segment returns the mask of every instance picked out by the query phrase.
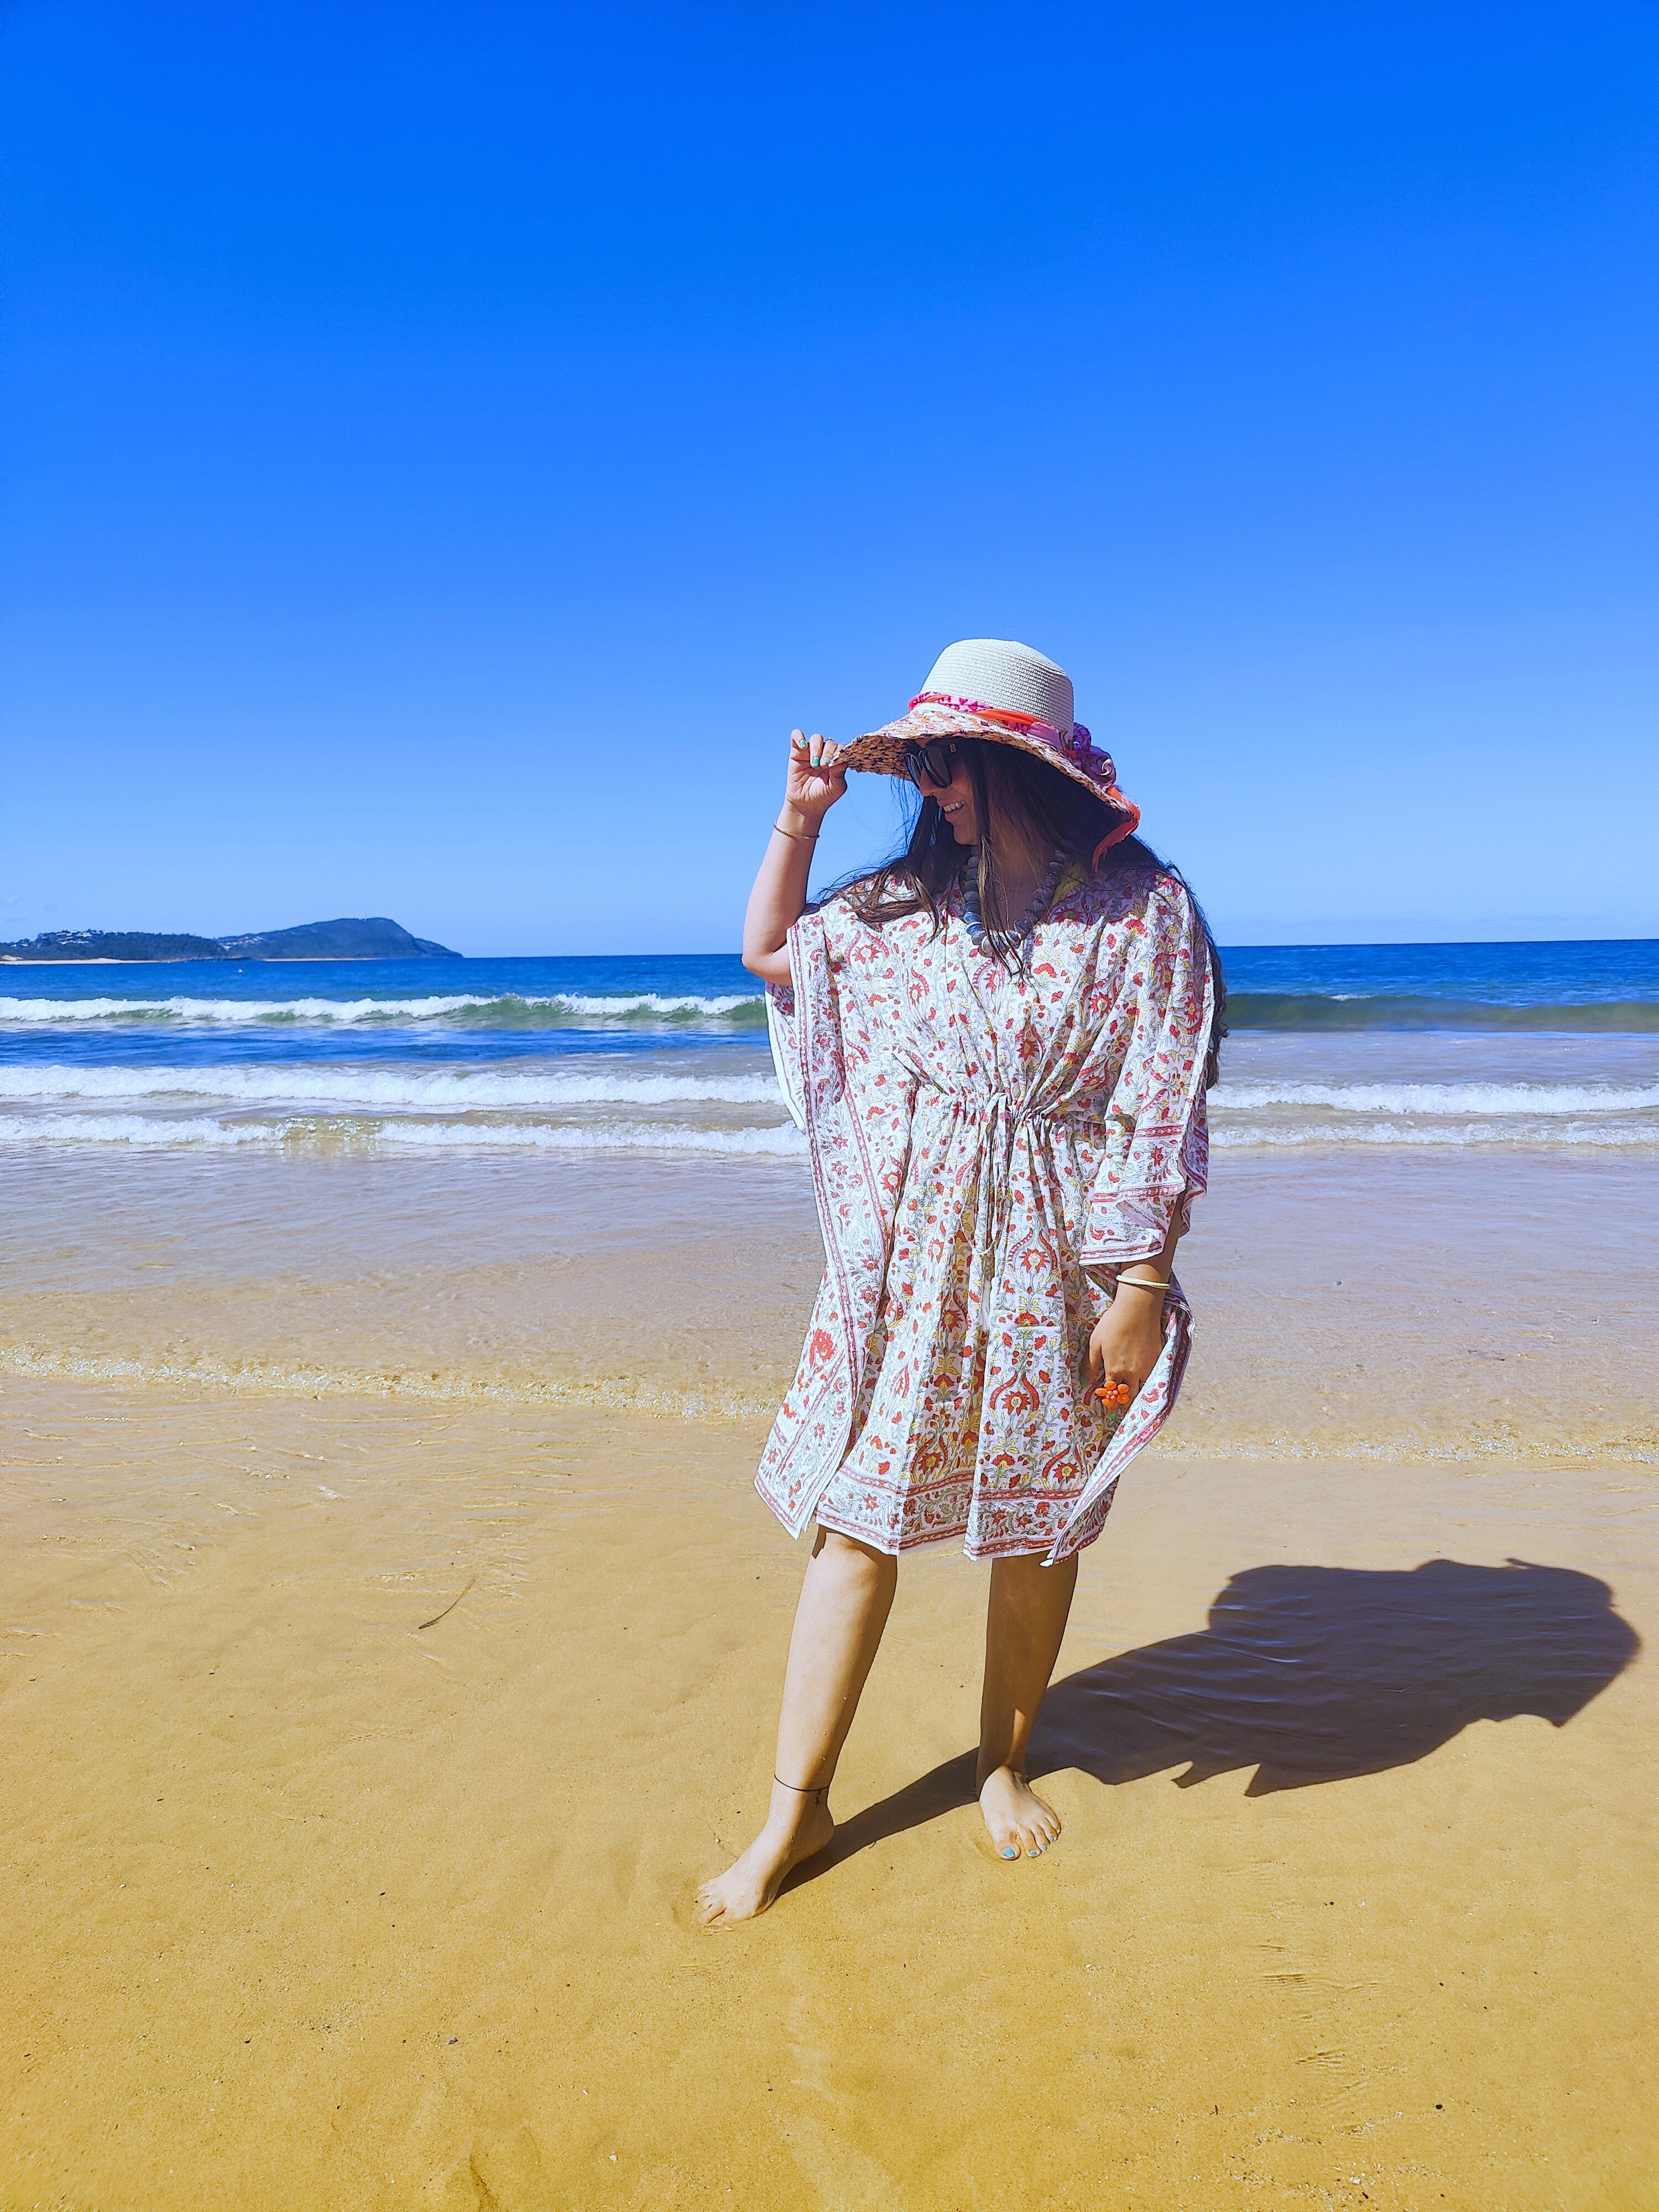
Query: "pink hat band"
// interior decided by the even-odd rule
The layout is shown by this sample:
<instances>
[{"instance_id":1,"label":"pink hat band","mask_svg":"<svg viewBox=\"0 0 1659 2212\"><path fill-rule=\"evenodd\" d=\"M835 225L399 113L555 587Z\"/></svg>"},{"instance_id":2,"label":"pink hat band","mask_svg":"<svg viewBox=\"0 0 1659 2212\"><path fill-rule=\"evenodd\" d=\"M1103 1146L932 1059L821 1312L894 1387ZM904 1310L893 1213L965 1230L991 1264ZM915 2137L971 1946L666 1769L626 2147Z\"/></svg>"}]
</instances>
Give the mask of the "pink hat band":
<instances>
[{"instance_id":1,"label":"pink hat band","mask_svg":"<svg viewBox=\"0 0 1659 2212\"><path fill-rule=\"evenodd\" d=\"M1074 721L1068 734L1032 714L993 706L960 696L926 690L910 699L909 710L926 706L941 706L1009 729L1029 743L1053 751L1069 774L1085 777L1103 799L1126 817L1095 847L1093 859L1097 863L1101 854L1136 831L1141 811L1124 796L1116 786L1115 764L1110 755L1095 747L1087 726Z\"/></svg>"}]
</instances>

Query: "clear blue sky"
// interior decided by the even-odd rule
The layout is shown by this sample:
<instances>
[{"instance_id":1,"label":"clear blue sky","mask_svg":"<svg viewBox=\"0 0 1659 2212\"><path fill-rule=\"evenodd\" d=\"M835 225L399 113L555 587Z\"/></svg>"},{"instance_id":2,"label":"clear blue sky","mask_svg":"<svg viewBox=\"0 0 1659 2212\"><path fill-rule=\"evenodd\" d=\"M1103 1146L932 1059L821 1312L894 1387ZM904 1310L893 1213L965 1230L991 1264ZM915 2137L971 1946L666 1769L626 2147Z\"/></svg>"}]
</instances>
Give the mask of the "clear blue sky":
<instances>
[{"instance_id":1,"label":"clear blue sky","mask_svg":"<svg viewBox=\"0 0 1659 2212\"><path fill-rule=\"evenodd\" d=\"M1184 864L1225 942L1656 933L1655 125L1659 20L1651 4L1344 4L570 7L506 0L14 1L1 12L5 794L3 936L70 925L234 930L378 911L474 953L729 948L794 720L845 737L900 710L948 639L1018 636L1062 660L1157 843ZM890 793L863 778L823 848L836 870L890 835Z\"/></svg>"}]
</instances>

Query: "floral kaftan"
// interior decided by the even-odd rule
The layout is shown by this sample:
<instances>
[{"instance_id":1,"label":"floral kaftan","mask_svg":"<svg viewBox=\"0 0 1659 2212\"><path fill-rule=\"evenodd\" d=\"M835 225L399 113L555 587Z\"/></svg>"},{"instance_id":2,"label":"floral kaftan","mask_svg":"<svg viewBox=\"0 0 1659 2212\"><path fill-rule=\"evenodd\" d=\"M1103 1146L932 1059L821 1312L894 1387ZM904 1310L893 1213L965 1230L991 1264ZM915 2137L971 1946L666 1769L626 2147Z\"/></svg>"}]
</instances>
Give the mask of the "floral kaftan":
<instances>
[{"instance_id":1,"label":"floral kaftan","mask_svg":"<svg viewBox=\"0 0 1659 2212\"><path fill-rule=\"evenodd\" d=\"M1160 1427L1177 1393L1190 1345L1190 1309L1176 1284L1165 1302L1163 1355L1115 1431L1086 1382L1087 1345L1117 1268L1160 1253L1177 1206L1184 1225L1207 1172L1203 1067L1214 1000L1206 942L1189 896L1176 878L1145 869L1097 877L1076 871L1030 938L1018 975L974 948L954 901L937 933L925 912L869 927L841 896L798 921L789 934L792 985L769 993L775 1052L786 1097L807 1135L827 1265L796 1377L781 1405L757 1478L761 1494L793 1534L814 1519L890 1553L957 1536L970 1557L1039 1553L1063 1559L1098 1535L1121 1470Z\"/></svg>"}]
</instances>

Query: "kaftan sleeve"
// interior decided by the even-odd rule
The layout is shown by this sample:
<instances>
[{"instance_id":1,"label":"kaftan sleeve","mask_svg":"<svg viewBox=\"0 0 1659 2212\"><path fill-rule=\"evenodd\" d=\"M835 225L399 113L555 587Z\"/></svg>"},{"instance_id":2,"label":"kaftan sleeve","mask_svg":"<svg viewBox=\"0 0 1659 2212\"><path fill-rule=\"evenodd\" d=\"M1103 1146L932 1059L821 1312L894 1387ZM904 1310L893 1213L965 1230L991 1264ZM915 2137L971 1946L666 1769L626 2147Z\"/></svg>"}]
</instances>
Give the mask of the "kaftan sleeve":
<instances>
[{"instance_id":1,"label":"kaftan sleeve","mask_svg":"<svg viewBox=\"0 0 1659 2212\"><path fill-rule=\"evenodd\" d=\"M804 1131L806 1126L804 1091L794 1038L796 1008L793 985L768 985L765 999L769 1035L775 1073L784 1103L796 1127Z\"/></svg>"},{"instance_id":2,"label":"kaftan sleeve","mask_svg":"<svg viewBox=\"0 0 1659 2212\"><path fill-rule=\"evenodd\" d=\"M879 1314L909 1133L915 1082L895 1055L891 1004L904 972L894 951L841 898L796 921L790 932L791 982L769 990L769 1020L784 1100L805 1134L825 1256L825 1271L797 1381L784 1400L762 1459L758 1486L787 1527L799 1534L844 1454Z\"/></svg>"},{"instance_id":3,"label":"kaftan sleeve","mask_svg":"<svg viewBox=\"0 0 1659 2212\"><path fill-rule=\"evenodd\" d=\"M884 1042L879 991L872 998L860 988L860 969L869 966L869 953L881 943L860 921L845 896L837 896L804 913L787 934L792 979L787 984L768 986L766 1005L773 1062L783 1102L798 1127L808 1129L812 1092L820 1104L856 1088L866 1069L882 1058Z\"/></svg>"},{"instance_id":4,"label":"kaftan sleeve","mask_svg":"<svg viewBox=\"0 0 1659 2212\"><path fill-rule=\"evenodd\" d=\"M1133 1018L1133 1034L1109 1105L1103 1157L1089 1194L1081 1260L1085 1265L1116 1268L1160 1253L1178 1207L1182 1230L1189 1227L1191 1200L1206 1187L1208 1145L1203 1075L1215 1002L1206 939L1185 885L1166 877L1155 886L1143 917L1144 946L1131 967L1127 1005Z\"/></svg>"}]
</instances>

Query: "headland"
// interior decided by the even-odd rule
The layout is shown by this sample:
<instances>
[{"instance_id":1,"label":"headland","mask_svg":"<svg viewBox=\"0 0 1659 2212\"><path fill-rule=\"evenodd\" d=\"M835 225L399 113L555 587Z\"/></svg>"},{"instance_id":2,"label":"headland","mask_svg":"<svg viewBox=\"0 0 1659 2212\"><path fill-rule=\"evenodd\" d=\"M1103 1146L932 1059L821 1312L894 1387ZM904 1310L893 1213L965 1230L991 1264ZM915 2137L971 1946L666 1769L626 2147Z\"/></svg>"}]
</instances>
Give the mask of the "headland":
<instances>
[{"instance_id":1,"label":"headland","mask_svg":"<svg viewBox=\"0 0 1659 2212\"><path fill-rule=\"evenodd\" d=\"M437 958L457 959L465 957L434 941L417 938L387 917L345 917L267 932L220 938L167 932L74 930L44 933L31 939L0 945L0 963L9 964L172 963L208 960L234 962Z\"/></svg>"}]
</instances>

